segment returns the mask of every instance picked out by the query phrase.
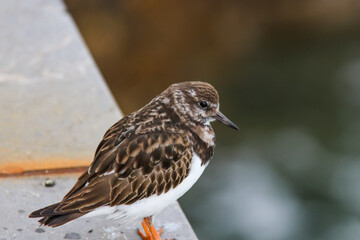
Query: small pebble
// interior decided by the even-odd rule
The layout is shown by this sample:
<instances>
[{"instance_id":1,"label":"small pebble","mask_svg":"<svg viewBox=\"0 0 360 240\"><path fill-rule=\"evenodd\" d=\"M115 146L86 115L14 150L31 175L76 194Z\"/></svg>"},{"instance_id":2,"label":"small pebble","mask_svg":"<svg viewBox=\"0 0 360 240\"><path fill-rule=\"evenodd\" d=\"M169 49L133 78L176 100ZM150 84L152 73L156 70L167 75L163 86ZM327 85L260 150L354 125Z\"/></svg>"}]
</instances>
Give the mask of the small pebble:
<instances>
[{"instance_id":1,"label":"small pebble","mask_svg":"<svg viewBox=\"0 0 360 240\"><path fill-rule=\"evenodd\" d=\"M93 231L91 228L88 232L88 233L92 233Z\"/></svg>"},{"instance_id":2,"label":"small pebble","mask_svg":"<svg viewBox=\"0 0 360 240\"><path fill-rule=\"evenodd\" d=\"M53 179L49 178L45 178L45 180L43 184L45 187L53 187L55 185L55 181Z\"/></svg>"},{"instance_id":3,"label":"small pebble","mask_svg":"<svg viewBox=\"0 0 360 240\"><path fill-rule=\"evenodd\" d=\"M66 234L64 238L65 239L81 239L81 236L77 233L71 232L73 233L66 233Z\"/></svg>"},{"instance_id":4,"label":"small pebble","mask_svg":"<svg viewBox=\"0 0 360 240\"><path fill-rule=\"evenodd\" d=\"M17 230L17 231L22 232L22 229L20 228L18 229Z\"/></svg>"},{"instance_id":5,"label":"small pebble","mask_svg":"<svg viewBox=\"0 0 360 240\"><path fill-rule=\"evenodd\" d=\"M19 215L20 214L24 214L25 212L26 211L19 209L21 210L18 210Z\"/></svg>"},{"instance_id":6,"label":"small pebble","mask_svg":"<svg viewBox=\"0 0 360 240\"><path fill-rule=\"evenodd\" d=\"M34 232L41 233L45 232L45 230L41 228L38 228L34 230L36 231Z\"/></svg>"}]
</instances>

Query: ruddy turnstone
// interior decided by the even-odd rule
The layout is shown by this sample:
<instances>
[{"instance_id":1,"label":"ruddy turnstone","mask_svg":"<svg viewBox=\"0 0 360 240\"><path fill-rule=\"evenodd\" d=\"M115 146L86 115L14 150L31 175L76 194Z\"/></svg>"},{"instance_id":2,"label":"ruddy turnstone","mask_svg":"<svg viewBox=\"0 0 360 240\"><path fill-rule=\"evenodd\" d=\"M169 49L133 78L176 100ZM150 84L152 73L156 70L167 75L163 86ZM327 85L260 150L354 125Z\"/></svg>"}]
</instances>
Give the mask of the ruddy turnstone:
<instances>
[{"instance_id":1,"label":"ruddy turnstone","mask_svg":"<svg viewBox=\"0 0 360 240\"><path fill-rule=\"evenodd\" d=\"M200 82L185 82L173 84L141 109L124 117L116 123L106 132L95 153L94 159L87 171L83 173L73 187L64 197L62 201L33 212L29 217L33 218L42 217L38 222L51 227L56 227L83 216L105 215L109 218L118 220L122 223L145 219L142 223L145 234L138 230L139 235L145 240L160 240L160 234L152 224L152 217L171 203L175 201L191 188L203 172L213 154L215 145L215 133L209 122L216 120L230 127L238 130L238 127L219 111L219 99L217 91L208 83Z\"/></svg>"}]
</instances>

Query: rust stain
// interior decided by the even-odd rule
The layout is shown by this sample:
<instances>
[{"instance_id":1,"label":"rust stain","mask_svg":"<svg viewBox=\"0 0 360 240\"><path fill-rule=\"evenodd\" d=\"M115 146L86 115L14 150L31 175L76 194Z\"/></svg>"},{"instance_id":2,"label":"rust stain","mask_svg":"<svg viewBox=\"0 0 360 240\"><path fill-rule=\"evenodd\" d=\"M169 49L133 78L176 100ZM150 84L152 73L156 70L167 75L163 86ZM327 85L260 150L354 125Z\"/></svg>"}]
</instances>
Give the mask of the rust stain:
<instances>
[{"instance_id":1,"label":"rust stain","mask_svg":"<svg viewBox=\"0 0 360 240\"><path fill-rule=\"evenodd\" d=\"M22 161L0 162L0 176L5 175L16 175L28 172L40 171L44 171L54 169L69 169L82 167L87 167L92 161L81 159L70 159L54 158L49 159L43 159L31 160Z\"/></svg>"},{"instance_id":2,"label":"rust stain","mask_svg":"<svg viewBox=\"0 0 360 240\"><path fill-rule=\"evenodd\" d=\"M65 168L52 169L48 169L32 170L15 173L0 173L0 178L15 177L25 177L29 176L48 175L54 175L74 173L80 173L86 171L88 167L86 166L81 166L77 167Z\"/></svg>"}]
</instances>

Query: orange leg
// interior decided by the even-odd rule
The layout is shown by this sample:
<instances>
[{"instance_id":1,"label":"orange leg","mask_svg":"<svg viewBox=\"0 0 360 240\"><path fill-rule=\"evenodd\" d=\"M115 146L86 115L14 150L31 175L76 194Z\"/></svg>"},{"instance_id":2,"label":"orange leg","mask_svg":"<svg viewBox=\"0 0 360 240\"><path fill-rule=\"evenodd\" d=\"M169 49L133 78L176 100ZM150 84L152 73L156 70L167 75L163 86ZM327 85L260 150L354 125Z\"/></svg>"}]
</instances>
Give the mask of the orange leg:
<instances>
[{"instance_id":1,"label":"orange leg","mask_svg":"<svg viewBox=\"0 0 360 240\"><path fill-rule=\"evenodd\" d=\"M145 221L143 221L142 224L142 226L145 232L145 236L140 230L139 228L137 231L139 235L140 235L143 240L153 240L151 239L151 235L149 229L149 228Z\"/></svg>"},{"instance_id":2,"label":"orange leg","mask_svg":"<svg viewBox=\"0 0 360 240\"><path fill-rule=\"evenodd\" d=\"M145 223L146 221L149 227L149 229L152 235L155 240L161 240L159 232L158 232L152 223L152 219L150 218L145 218L144 221L145 219Z\"/></svg>"},{"instance_id":3,"label":"orange leg","mask_svg":"<svg viewBox=\"0 0 360 240\"><path fill-rule=\"evenodd\" d=\"M144 227L145 234L144 234L138 229L137 231L140 236L143 240L162 240L160 236L164 231L162 227L161 229L157 230L156 229L152 223L152 218L150 217L147 218L144 218L144 220L142 223L143 229ZM168 240L176 240L174 239L165 239Z\"/></svg>"},{"instance_id":4,"label":"orange leg","mask_svg":"<svg viewBox=\"0 0 360 240\"><path fill-rule=\"evenodd\" d=\"M151 217L149 218L144 218L144 220L142 223L143 229L144 227L145 235L139 230L138 229L138 233L143 240L162 240L160 236L160 235L163 231L163 229L160 229L159 232L157 231L152 223L152 221Z\"/></svg>"}]
</instances>

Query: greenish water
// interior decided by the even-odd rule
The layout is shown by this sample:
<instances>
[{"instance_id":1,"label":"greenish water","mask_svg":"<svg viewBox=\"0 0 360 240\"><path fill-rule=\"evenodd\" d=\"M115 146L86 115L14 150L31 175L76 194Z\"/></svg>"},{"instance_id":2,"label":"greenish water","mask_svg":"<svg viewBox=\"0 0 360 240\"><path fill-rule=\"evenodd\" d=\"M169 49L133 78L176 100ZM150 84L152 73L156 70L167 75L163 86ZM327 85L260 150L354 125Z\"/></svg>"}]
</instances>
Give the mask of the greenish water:
<instances>
[{"instance_id":1,"label":"greenish water","mask_svg":"<svg viewBox=\"0 0 360 240\"><path fill-rule=\"evenodd\" d=\"M294 32L287 35L276 34L277 38L267 37L259 47L246 58L235 60L231 66L214 80L214 84L219 91L221 100L221 110L241 128L239 132L214 123L217 136L217 145L214 158L196 185L179 201L200 239L289 240L295 239L304 240L360 240L360 34L354 32L341 35L321 35L305 38L306 34L299 34L300 38Z\"/></svg>"}]
</instances>

